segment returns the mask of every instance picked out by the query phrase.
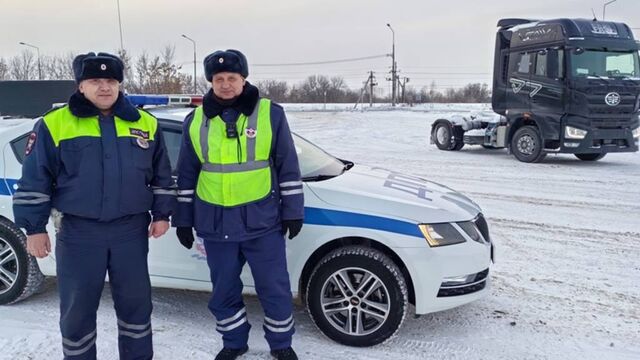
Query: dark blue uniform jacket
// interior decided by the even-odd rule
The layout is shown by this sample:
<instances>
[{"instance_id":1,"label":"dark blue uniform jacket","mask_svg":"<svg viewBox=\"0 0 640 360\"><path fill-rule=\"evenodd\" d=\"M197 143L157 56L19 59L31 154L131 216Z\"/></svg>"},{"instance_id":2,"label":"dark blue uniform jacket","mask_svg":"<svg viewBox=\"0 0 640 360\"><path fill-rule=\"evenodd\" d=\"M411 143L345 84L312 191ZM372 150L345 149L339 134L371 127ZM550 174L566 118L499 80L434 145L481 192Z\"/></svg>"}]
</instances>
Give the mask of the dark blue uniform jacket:
<instances>
[{"instance_id":1,"label":"dark blue uniform jacket","mask_svg":"<svg viewBox=\"0 0 640 360\"><path fill-rule=\"evenodd\" d=\"M262 236L269 233L281 230L281 220L303 219L304 210L301 178L297 154L283 108L279 105L272 102L270 114L272 127L271 165L272 181L272 190L270 195L256 202L234 207L221 207L202 201L194 194L201 166L189 136L189 129L193 116L193 112L185 118L183 130L183 141L178 162L178 202L176 215L172 219L174 227L195 227L198 236L210 241L242 241ZM226 122L235 122L241 113L249 116L253 111L255 104L259 100L258 89L247 82L243 92L234 103L226 105L215 99L212 90L206 94L203 101L203 112L210 120L218 115Z\"/></svg>"},{"instance_id":2,"label":"dark blue uniform jacket","mask_svg":"<svg viewBox=\"0 0 640 360\"><path fill-rule=\"evenodd\" d=\"M23 165L23 173L14 196L14 213L16 225L27 230L27 234L44 233L52 207L63 213L103 222L107 222L127 216L151 211L154 221L169 219L175 207L175 188L168 156L163 140L161 128L157 128L153 141L141 141L140 137L152 138L149 134L132 130L130 136L117 136L115 124L113 116L104 116L79 91L71 97L67 106L79 122L98 117L100 136L81 136L63 140L56 146L49 130L42 118L36 123ZM120 93L113 114L123 120L137 122L142 114ZM51 111L66 110L62 108Z\"/></svg>"}]
</instances>

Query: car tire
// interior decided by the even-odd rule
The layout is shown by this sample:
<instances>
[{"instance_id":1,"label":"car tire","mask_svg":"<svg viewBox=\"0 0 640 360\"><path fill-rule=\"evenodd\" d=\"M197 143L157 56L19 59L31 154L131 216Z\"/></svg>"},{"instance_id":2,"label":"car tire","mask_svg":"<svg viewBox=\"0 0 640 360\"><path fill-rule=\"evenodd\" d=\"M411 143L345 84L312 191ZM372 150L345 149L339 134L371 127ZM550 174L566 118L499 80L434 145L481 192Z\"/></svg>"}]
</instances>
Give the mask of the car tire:
<instances>
[{"instance_id":1,"label":"car tire","mask_svg":"<svg viewBox=\"0 0 640 360\"><path fill-rule=\"evenodd\" d=\"M588 153L586 154L574 154L577 158L583 161L597 161L605 157L606 153Z\"/></svg>"},{"instance_id":2,"label":"car tire","mask_svg":"<svg viewBox=\"0 0 640 360\"><path fill-rule=\"evenodd\" d=\"M447 151L452 149L454 147L452 144L452 130L451 125L447 122L442 121L435 125L432 131L432 137L434 142L438 149Z\"/></svg>"},{"instance_id":3,"label":"car tire","mask_svg":"<svg viewBox=\"0 0 640 360\"><path fill-rule=\"evenodd\" d=\"M310 277L306 291L307 308L313 321L320 331L334 341L349 346L364 347L379 344L393 337L399 330L404 320L408 306L408 294L407 285L401 271L394 262L380 251L368 247L350 246L335 250L324 257L315 268ZM345 285L348 280L349 286Z\"/></svg>"},{"instance_id":4,"label":"car tire","mask_svg":"<svg viewBox=\"0 0 640 360\"><path fill-rule=\"evenodd\" d=\"M12 223L4 218L0 218L0 305L11 304L27 298L41 290L44 281L44 277L39 268L35 258L27 253L26 248L26 235Z\"/></svg>"},{"instance_id":5,"label":"car tire","mask_svg":"<svg viewBox=\"0 0 640 360\"><path fill-rule=\"evenodd\" d=\"M514 155L519 161L529 163L536 163L542 161L546 155L543 148L542 138L537 128L533 126L527 125L518 129L513 136L511 142L511 150Z\"/></svg>"}]
</instances>

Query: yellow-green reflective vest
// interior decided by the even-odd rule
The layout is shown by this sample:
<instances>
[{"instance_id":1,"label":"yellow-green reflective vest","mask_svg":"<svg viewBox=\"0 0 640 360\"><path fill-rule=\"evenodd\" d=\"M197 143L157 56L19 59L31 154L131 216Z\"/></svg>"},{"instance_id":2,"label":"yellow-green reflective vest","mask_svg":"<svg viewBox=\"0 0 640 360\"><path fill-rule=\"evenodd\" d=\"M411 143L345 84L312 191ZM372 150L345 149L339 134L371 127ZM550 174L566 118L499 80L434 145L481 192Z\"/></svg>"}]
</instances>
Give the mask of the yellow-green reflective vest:
<instances>
[{"instance_id":1,"label":"yellow-green reflective vest","mask_svg":"<svg viewBox=\"0 0 640 360\"><path fill-rule=\"evenodd\" d=\"M99 121L97 116L85 118L79 118L72 114L68 106L65 106L44 116L44 121L50 133L56 147L58 147L61 141L84 136L97 137L101 136ZM140 119L134 122L121 119L114 115L117 137L140 137L135 133L144 132L147 140L153 141L157 128L157 120L151 115L143 111L139 111Z\"/></svg>"},{"instance_id":2,"label":"yellow-green reflective vest","mask_svg":"<svg viewBox=\"0 0 640 360\"><path fill-rule=\"evenodd\" d=\"M189 135L197 155L202 165L196 188L196 193L199 199L212 204L227 207L242 205L262 199L269 195L271 188L271 176L270 157L272 138L272 131L270 115L271 103L269 99L260 99L250 117L241 114L235 123L238 138L227 138L225 123L219 115L208 120L201 106L196 108L189 129Z\"/></svg>"}]
</instances>

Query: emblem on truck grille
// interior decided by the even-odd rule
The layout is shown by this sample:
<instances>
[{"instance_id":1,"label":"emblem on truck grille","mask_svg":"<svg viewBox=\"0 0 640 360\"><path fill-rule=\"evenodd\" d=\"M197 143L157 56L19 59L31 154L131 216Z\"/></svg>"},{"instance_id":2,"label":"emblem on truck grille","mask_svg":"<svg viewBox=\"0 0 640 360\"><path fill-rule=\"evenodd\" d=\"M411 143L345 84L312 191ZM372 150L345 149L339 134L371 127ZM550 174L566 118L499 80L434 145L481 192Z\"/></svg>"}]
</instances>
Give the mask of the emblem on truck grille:
<instances>
[{"instance_id":1,"label":"emblem on truck grille","mask_svg":"<svg viewBox=\"0 0 640 360\"><path fill-rule=\"evenodd\" d=\"M620 103L621 99L620 95L616 92L609 92L605 97L605 103L610 106L616 106Z\"/></svg>"}]
</instances>

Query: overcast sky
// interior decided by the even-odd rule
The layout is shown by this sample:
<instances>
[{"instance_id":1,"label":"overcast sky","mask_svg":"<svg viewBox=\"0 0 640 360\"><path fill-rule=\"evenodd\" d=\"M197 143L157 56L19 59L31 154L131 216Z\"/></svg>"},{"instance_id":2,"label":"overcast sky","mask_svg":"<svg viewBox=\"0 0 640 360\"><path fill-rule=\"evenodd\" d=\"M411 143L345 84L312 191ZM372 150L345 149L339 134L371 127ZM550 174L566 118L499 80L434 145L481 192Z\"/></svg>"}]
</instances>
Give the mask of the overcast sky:
<instances>
[{"instance_id":1,"label":"overcast sky","mask_svg":"<svg viewBox=\"0 0 640 360\"><path fill-rule=\"evenodd\" d=\"M237 48L247 55L250 66L249 81L278 78L294 84L310 74L341 75L354 89L366 79L368 71L373 70L382 88L390 86L384 80L391 64L390 58L322 65L265 67L258 64L281 64L346 59L391 53L392 32L385 26L389 22L395 31L397 62L402 75L411 79L409 84L419 88L434 81L441 88L475 81L490 83L496 26L498 19L507 17L536 18L578 17L593 18L592 9L601 19L604 0L384 0L280 0L264 1L252 0L218 1L178 0L174 1L120 0L124 47L135 56L145 51L155 55L166 45L175 45L176 62L184 66L183 70L192 73L193 46L179 35L186 34L197 42L198 75L202 75L201 59L207 54L220 48ZM41 55L59 55L69 52L105 51L114 52L120 47L118 24L117 0L0 0L0 57L9 58L27 49L17 43L23 41L40 47ZM640 0L618 0L606 7L606 19L626 22L640 34Z\"/></svg>"}]
</instances>

